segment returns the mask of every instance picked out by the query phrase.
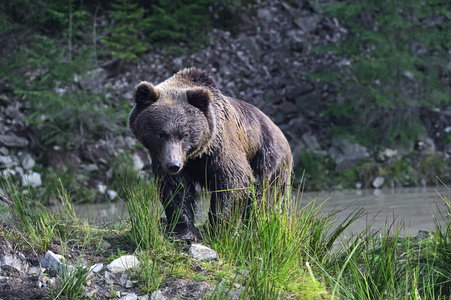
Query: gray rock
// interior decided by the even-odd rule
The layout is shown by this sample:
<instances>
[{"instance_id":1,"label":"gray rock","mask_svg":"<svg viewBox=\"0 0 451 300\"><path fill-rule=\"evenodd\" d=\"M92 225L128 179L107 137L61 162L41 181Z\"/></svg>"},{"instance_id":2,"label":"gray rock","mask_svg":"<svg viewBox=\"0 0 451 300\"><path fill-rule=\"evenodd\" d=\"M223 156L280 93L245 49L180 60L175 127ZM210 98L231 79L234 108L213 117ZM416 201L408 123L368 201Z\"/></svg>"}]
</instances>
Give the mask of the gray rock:
<instances>
[{"instance_id":1,"label":"gray rock","mask_svg":"<svg viewBox=\"0 0 451 300\"><path fill-rule=\"evenodd\" d=\"M20 162L22 166L25 170L31 170L35 165L35 161L31 155L31 154L28 153L24 153L20 158Z\"/></svg>"},{"instance_id":2,"label":"gray rock","mask_svg":"<svg viewBox=\"0 0 451 300\"><path fill-rule=\"evenodd\" d=\"M104 276L104 280L109 284L114 284L115 280L115 276L111 273L107 271L105 271Z\"/></svg>"},{"instance_id":3,"label":"gray rock","mask_svg":"<svg viewBox=\"0 0 451 300\"><path fill-rule=\"evenodd\" d=\"M62 255L56 254L49 250L41 260L41 267L46 268L52 268L62 275L68 273L72 272L73 268L71 265L66 265L64 262L64 258Z\"/></svg>"},{"instance_id":4,"label":"gray rock","mask_svg":"<svg viewBox=\"0 0 451 300\"><path fill-rule=\"evenodd\" d=\"M41 175L38 173L32 171L28 173L23 175L21 179L22 185L25 186L38 187L42 185Z\"/></svg>"},{"instance_id":5,"label":"gray rock","mask_svg":"<svg viewBox=\"0 0 451 300\"><path fill-rule=\"evenodd\" d=\"M107 188L107 186L103 184L99 183L97 186L98 191L102 194L104 194L106 192Z\"/></svg>"},{"instance_id":6,"label":"gray rock","mask_svg":"<svg viewBox=\"0 0 451 300\"><path fill-rule=\"evenodd\" d=\"M319 149L321 148L320 145L315 136L309 133L304 133L302 136L302 140L305 144L308 150L309 149Z\"/></svg>"},{"instance_id":7,"label":"gray rock","mask_svg":"<svg viewBox=\"0 0 451 300\"><path fill-rule=\"evenodd\" d=\"M332 138L332 145L329 150L329 154L334 161L336 166L336 172L342 172L348 170L354 167L361 161L370 157L368 150L364 146L357 144L351 143L348 139L337 137Z\"/></svg>"},{"instance_id":8,"label":"gray rock","mask_svg":"<svg viewBox=\"0 0 451 300\"><path fill-rule=\"evenodd\" d=\"M24 139L26 138L19 137L14 134L10 133L11 134L4 135L0 135L0 144L5 146L8 147L13 147L20 148L27 147L28 145L28 140Z\"/></svg>"},{"instance_id":9,"label":"gray rock","mask_svg":"<svg viewBox=\"0 0 451 300\"><path fill-rule=\"evenodd\" d=\"M99 169L97 165L95 164L87 164L89 165L85 165L84 168L85 172L89 173L97 171L99 171Z\"/></svg>"},{"instance_id":10,"label":"gray rock","mask_svg":"<svg viewBox=\"0 0 451 300\"><path fill-rule=\"evenodd\" d=\"M122 273L119 280L119 284L124 287L126 286L127 282L129 279L127 274L126 273Z\"/></svg>"},{"instance_id":11,"label":"gray rock","mask_svg":"<svg viewBox=\"0 0 451 300\"><path fill-rule=\"evenodd\" d=\"M308 33L316 29L318 24L321 20L321 16L317 15L308 15L306 16L301 16L294 19L294 23L302 30L305 32L303 33Z\"/></svg>"},{"instance_id":12,"label":"gray rock","mask_svg":"<svg viewBox=\"0 0 451 300\"><path fill-rule=\"evenodd\" d=\"M250 52L254 59L258 59L260 56L260 49L257 43L256 42L254 37L246 37L242 42L243 46Z\"/></svg>"},{"instance_id":13,"label":"gray rock","mask_svg":"<svg viewBox=\"0 0 451 300\"><path fill-rule=\"evenodd\" d=\"M138 296L134 293L129 293L131 294L127 294L127 295L120 298L122 300L137 300L138 298Z\"/></svg>"},{"instance_id":14,"label":"gray rock","mask_svg":"<svg viewBox=\"0 0 451 300\"><path fill-rule=\"evenodd\" d=\"M199 244L192 244L189 250L189 254L193 257L193 259L200 261L205 260L211 260L216 258L217 257L217 253L213 250L203 245Z\"/></svg>"},{"instance_id":15,"label":"gray rock","mask_svg":"<svg viewBox=\"0 0 451 300\"><path fill-rule=\"evenodd\" d=\"M105 241L104 240L101 244L101 248L103 249L107 249L111 247L111 244L109 242Z\"/></svg>"},{"instance_id":16,"label":"gray rock","mask_svg":"<svg viewBox=\"0 0 451 300\"><path fill-rule=\"evenodd\" d=\"M55 267L60 265L64 259L62 255L56 254L49 250L41 260L41 266L44 268L55 268Z\"/></svg>"},{"instance_id":17,"label":"gray rock","mask_svg":"<svg viewBox=\"0 0 451 300\"><path fill-rule=\"evenodd\" d=\"M125 283L125 288L132 288L133 286L133 282L131 280L127 280L126 285Z\"/></svg>"},{"instance_id":18,"label":"gray rock","mask_svg":"<svg viewBox=\"0 0 451 300\"><path fill-rule=\"evenodd\" d=\"M11 156L0 156L0 168L10 168L16 165L16 164Z\"/></svg>"},{"instance_id":19,"label":"gray rock","mask_svg":"<svg viewBox=\"0 0 451 300\"><path fill-rule=\"evenodd\" d=\"M113 190L107 190L107 192L106 192L109 199L110 200L114 200L116 198L117 194L118 193Z\"/></svg>"},{"instance_id":20,"label":"gray rock","mask_svg":"<svg viewBox=\"0 0 451 300\"><path fill-rule=\"evenodd\" d=\"M133 165L134 170L136 171L140 171L145 165L144 161L143 161L139 155L135 153L135 154L132 155Z\"/></svg>"},{"instance_id":21,"label":"gray rock","mask_svg":"<svg viewBox=\"0 0 451 300\"><path fill-rule=\"evenodd\" d=\"M41 275L39 274L43 273L44 269L39 267L40 266L34 266L30 267L28 271L28 275Z\"/></svg>"},{"instance_id":22,"label":"gray rock","mask_svg":"<svg viewBox=\"0 0 451 300\"><path fill-rule=\"evenodd\" d=\"M15 256L11 255L8 254L1 258L0 263L0 267L3 269L10 269L15 270L19 272L28 272L28 264Z\"/></svg>"},{"instance_id":23,"label":"gray rock","mask_svg":"<svg viewBox=\"0 0 451 300\"><path fill-rule=\"evenodd\" d=\"M131 255L125 255L115 260L108 265L107 264L107 269L112 273L114 274L126 271L135 267L139 264L139 260L135 256Z\"/></svg>"},{"instance_id":24,"label":"gray rock","mask_svg":"<svg viewBox=\"0 0 451 300\"><path fill-rule=\"evenodd\" d=\"M296 105L294 103L287 101L285 101L280 104L279 103L278 109L285 115L296 114L298 110Z\"/></svg>"},{"instance_id":25,"label":"gray rock","mask_svg":"<svg viewBox=\"0 0 451 300\"><path fill-rule=\"evenodd\" d=\"M151 295L150 299L153 300L164 300L168 299L162 294L163 293L159 290L156 291L151 294Z\"/></svg>"},{"instance_id":26,"label":"gray rock","mask_svg":"<svg viewBox=\"0 0 451 300\"><path fill-rule=\"evenodd\" d=\"M97 273L101 271L103 269L104 265L103 263L98 263L90 267L90 272Z\"/></svg>"},{"instance_id":27,"label":"gray rock","mask_svg":"<svg viewBox=\"0 0 451 300\"><path fill-rule=\"evenodd\" d=\"M24 175L24 171L21 167L17 166L14 168L14 169L16 176L18 176L23 177Z\"/></svg>"},{"instance_id":28,"label":"gray rock","mask_svg":"<svg viewBox=\"0 0 451 300\"><path fill-rule=\"evenodd\" d=\"M272 20L272 16L271 11L267 8L260 8L257 10L257 14L258 18L262 19L265 23L270 23Z\"/></svg>"},{"instance_id":29,"label":"gray rock","mask_svg":"<svg viewBox=\"0 0 451 300\"><path fill-rule=\"evenodd\" d=\"M381 187L383 184L385 180L384 177L380 176L378 176L373 180L372 185L373 187L377 189Z\"/></svg>"},{"instance_id":30,"label":"gray rock","mask_svg":"<svg viewBox=\"0 0 451 300\"><path fill-rule=\"evenodd\" d=\"M303 110L318 111L320 103L321 103L321 96L318 91L314 90L313 91L296 97L295 102L296 106L301 110Z\"/></svg>"},{"instance_id":31,"label":"gray rock","mask_svg":"<svg viewBox=\"0 0 451 300\"><path fill-rule=\"evenodd\" d=\"M298 97L313 91L314 90L314 86L311 83L307 82L300 82L299 85L294 86L292 89L287 92L286 96L290 99L297 99Z\"/></svg>"},{"instance_id":32,"label":"gray rock","mask_svg":"<svg viewBox=\"0 0 451 300\"><path fill-rule=\"evenodd\" d=\"M21 120L23 117L22 113L18 110L17 105L13 105L15 104L8 106L5 111L5 115L9 118L15 120Z\"/></svg>"},{"instance_id":33,"label":"gray rock","mask_svg":"<svg viewBox=\"0 0 451 300\"><path fill-rule=\"evenodd\" d=\"M5 155L6 157L9 153L9 150L5 147L0 147L0 155Z\"/></svg>"}]
</instances>

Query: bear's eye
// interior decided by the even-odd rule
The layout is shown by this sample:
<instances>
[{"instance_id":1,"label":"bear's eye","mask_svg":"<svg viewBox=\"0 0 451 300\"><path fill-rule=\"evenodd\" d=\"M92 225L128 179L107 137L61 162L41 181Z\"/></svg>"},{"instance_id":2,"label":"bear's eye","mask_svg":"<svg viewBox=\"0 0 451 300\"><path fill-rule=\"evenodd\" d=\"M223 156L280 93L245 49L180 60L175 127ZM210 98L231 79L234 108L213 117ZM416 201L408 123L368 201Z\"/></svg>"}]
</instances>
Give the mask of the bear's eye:
<instances>
[{"instance_id":1,"label":"bear's eye","mask_svg":"<svg viewBox=\"0 0 451 300\"><path fill-rule=\"evenodd\" d=\"M184 132L182 139L184 140L188 138L189 134L186 132L185 134Z\"/></svg>"},{"instance_id":2,"label":"bear's eye","mask_svg":"<svg viewBox=\"0 0 451 300\"><path fill-rule=\"evenodd\" d=\"M163 133L159 133L158 135L157 133L157 137L161 139L164 139L165 135Z\"/></svg>"}]
</instances>

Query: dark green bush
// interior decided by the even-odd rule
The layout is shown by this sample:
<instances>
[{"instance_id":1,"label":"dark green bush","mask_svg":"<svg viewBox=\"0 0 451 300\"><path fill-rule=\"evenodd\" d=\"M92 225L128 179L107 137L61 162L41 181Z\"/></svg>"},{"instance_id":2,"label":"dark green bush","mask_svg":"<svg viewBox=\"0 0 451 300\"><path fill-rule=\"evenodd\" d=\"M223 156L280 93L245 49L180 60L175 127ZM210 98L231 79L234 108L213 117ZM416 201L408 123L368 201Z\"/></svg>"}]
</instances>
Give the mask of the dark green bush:
<instances>
[{"instance_id":1,"label":"dark green bush","mask_svg":"<svg viewBox=\"0 0 451 300\"><path fill-rule=\"evenodd\" d=\"M445 85L451 74L448 66L448 52L451 47L451 33L449 4L438 0L416 1L392 1L388 0L352 1L348 0L323 5L326 15L338 18L349 30L347 38L340 44L321 49L321 51L331 51L343 62L330 74L319 74L318 78L333 82L337 85L339 93L337 102L328 109L327 114L342 124L336 130L353 135L362 143L372 146L412 141L425 130L419 118L419 111L423 108L430 109L451 104L451 99Z\"/></svg>"}]
</instances>

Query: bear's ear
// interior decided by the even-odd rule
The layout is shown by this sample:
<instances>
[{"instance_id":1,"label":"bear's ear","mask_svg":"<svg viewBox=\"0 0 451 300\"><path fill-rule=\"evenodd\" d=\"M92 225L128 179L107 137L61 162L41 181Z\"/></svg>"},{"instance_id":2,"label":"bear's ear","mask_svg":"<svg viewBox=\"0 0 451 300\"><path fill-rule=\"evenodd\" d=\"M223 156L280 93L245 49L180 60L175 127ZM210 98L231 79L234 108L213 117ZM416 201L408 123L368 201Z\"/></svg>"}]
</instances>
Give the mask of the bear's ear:
<instances>
[{"instance_id":1,"label":"bear's ear","mask_svg":"<svg viewBox=\"0 0 451 300\"><path fill-rule=\"evenodd\" d=\"M137 105L141 105L146 106L152 104L158 100L159 96L159 94L155 87L150 84L150 83L143 81L138 85L136 89L134 98Z\"/></svg>"},{"instance_id":2,"label":"bear's ear","mask_svg":"<svg viewBox=\"0 0 451 300\"><path fill-rule=\"evenodd\" d=\"M187 99L190 104L200 109L201 111L206 112L210 103L211 103L211 95L209 91L203 88L192 88L194 89L187 90L186 95L187 95Z\"/></svg>"}]
</instances>

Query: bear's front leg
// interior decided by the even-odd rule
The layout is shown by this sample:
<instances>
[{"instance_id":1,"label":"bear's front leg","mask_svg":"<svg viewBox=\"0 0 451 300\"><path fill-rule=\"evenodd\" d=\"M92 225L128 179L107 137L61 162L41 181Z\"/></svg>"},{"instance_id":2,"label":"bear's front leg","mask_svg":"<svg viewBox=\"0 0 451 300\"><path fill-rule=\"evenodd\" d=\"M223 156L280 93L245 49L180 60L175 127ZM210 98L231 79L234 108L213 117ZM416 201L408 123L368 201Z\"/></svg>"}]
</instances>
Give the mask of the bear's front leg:
<instances>
[{"instance_id":1,"label":"bear's front leg","mask_svg":"<svg viewBox=\"0 0 451 300\"><path fill-rule=\"evenodd\" d=\"M247 218L248 206L252 203L251 174L246 168L246 164L245 163L234 167L235 173L231 174L222 170L216 170L210 174L215 174L215 176L210 177L209 185L211 193L212 191L210 202L209 219L210 225L215 226L224 224L228 224L231 218Z\"/></svg>"},{"instance_id":2,"label":"bear's front leg","mask_svg":"<svg viewBox=\"0 0 451 300\"><path fill-rule=\"evenodd\" d=\"M166 174L166 178L161 182L162 204L163 205L169 226L178 238L185 240L190 240L197 241L197 230L194 225L194 216L195 194L195 185L191 183L187 183L182 180L170 180Z\"/></svg>"}]
</instances>

